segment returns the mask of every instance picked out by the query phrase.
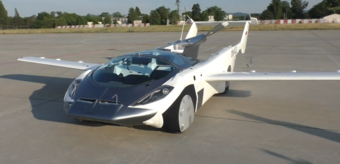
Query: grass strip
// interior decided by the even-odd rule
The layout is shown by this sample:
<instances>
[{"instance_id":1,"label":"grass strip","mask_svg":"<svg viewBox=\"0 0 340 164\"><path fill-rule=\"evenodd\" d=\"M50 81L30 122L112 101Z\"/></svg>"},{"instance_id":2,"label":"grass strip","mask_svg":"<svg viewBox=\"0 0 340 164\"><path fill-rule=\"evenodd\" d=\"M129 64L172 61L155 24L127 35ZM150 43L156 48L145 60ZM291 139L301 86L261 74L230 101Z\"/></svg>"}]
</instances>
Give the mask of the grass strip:
<instances>
[{"instance_id":1,"label":"grass strip","mask_svg":"<svg viewBox=\"0 0 340 164\"><path fill-rule=\"evenodd\" d=\"M158 26L154 25L149 27L126 27L104 28L84 28L62 29L27 29L5 30L0 30L0 34L40 34L63 33L123 33L146 32L181 32L183 26ZM250 26L250 31L279 31L300 30L340 30L340 24L330 24L332 23L326 24L276 24L264 25ZM223 30L224 31L242 31L244 27L230 27ZM209 31L214 27L205 26L201 26L203 27L199 27L199 31ZM185 31L189 30L190 26L189 25L185 27Z\"/></svg>"}]
</instances>

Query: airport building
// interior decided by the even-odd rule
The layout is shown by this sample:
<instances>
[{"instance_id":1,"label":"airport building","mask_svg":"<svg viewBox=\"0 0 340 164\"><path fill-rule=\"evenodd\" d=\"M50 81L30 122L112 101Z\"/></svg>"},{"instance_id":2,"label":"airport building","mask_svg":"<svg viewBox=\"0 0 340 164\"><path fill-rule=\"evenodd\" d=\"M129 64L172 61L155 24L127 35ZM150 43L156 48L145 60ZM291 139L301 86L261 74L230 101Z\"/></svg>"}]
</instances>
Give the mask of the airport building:
<instances>
[{"instance_id":1,"label":"airport building","mask_svg":"<svg viewBox=\"0 0 340 164\"><path fill-rule=\"evenodd\" d=\"M326 22L333 23L337 22L337 24L339 19L340 21L340 15L338 14L334 14L326 16L323 18L325 21Z\"/></svg>"}]
</instances>

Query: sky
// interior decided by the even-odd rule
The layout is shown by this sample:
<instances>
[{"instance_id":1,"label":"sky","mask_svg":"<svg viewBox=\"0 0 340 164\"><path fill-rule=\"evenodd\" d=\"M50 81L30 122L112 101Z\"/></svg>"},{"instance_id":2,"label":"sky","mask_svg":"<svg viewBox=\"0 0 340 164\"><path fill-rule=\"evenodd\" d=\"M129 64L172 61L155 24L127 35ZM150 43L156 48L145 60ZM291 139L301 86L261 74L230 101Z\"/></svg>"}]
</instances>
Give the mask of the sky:
<instances>
[{"instance_id":1,"label":"sky","mask_svg":"<svg viewBox=\"0 0 340 164\"><path fill-rule=\"evenodd\" d=\"M149 14L151 10L153 10L163 5L167 8L174 10L177 8L175 4L176 0L119 0L121 1L115 0L2 0L3 3L7 11L9 16L14 16L14 10L16 7L21 17L36 15L40 12L47 11L45 12L57 11L61 11L66 12L75 13L79 15L85 15L89 13L94 14L99 14L103 12L107 12L111 13L116 12L120 12L123 14L127 14L130 7L136 8L134 7L138 6L143 14L144 13ZM240 12L249 13L260 13L267 7L271 0L252 0L254 1L246 0L235 0L231 1L223 0L181 0L181 12L184 11L184 7L186 7L187 11L191 11L193 4L199 3L202 11L212 6L217 6L221 8L228 13ZM323 0L304 0L309 2L308 9L322 1Z\"/></svg>"}]
</instances>

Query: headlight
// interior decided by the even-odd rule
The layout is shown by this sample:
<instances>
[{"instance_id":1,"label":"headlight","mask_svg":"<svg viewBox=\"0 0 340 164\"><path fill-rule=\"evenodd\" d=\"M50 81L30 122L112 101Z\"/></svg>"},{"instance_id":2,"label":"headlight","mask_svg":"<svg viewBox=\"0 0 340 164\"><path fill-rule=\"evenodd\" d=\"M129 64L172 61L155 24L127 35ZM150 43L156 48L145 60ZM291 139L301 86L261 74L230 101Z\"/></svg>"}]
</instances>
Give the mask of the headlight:
<instances>
[{"instance_id":1,"label":"headlight","mask_svg":"<svg viewBox=\"0 0 340 164\"><path fill-rule=\"evenodd\" d=\"M67 93L69 97L73 100L74 100L76 91L77 90L79 85L82 80L83 79L76 79L76 81L75 79L69 87Z\"/></svg>"},{"instance_id":2,"label":"headlight","mask_svg":"<svg viewBox=\"0 0 340 164\"><path fill-rule=\"evenodd\" d=\"M136 103L133 105L142 105L150 103L161 99L167 96L173 89L173 87L169 86L163 86L153 91L152 93L145 97L140 100Z\"/></svg>"}]
</instances>

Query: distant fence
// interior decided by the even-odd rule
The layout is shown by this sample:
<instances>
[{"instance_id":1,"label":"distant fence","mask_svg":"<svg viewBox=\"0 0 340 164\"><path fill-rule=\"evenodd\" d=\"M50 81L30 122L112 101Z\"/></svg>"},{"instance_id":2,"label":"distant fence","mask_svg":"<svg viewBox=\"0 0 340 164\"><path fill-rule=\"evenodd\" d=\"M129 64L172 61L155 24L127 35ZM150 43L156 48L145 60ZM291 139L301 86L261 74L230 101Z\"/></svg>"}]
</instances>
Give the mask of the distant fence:
<instances>
[{"instance_id":1,"label":"distant fence","mask_svg":"<svg viewBox=\"0 0 340 164\"><path fill-rule=\"evenodd\" d=\"M281 19L277 20L259 20L259 24L291 24L302 24L319 23L340 23L340 19L288 19L284 20ZM191 24L187 22L186 24L190 25ZM175 24L178 25L184 25L182 24Z\"/></svg>"},{"instance_id":2,"label":"distant fence","mask_svg":"<svg viewBox=\"0 0 340 164\"><path fill-rule=\"evenodd\" d=\"M287 20L260 20L260 24L302 24L319 23L340 23L340 19L289 19Z\"/></svg>"},{"instance_id":3,"label":"distant fence","mask_svg":"<svg viewBox=\"0 0 340 164\"><path fill-rule=\"evenodd\" d=\"M103 24L87 25L74 25L60 26L56 26L56 29L60 29L77 28L106 28L123 27L149 27L150 25L150 23L142 23L138 24Z\"/></svg>"}]
</instances>

